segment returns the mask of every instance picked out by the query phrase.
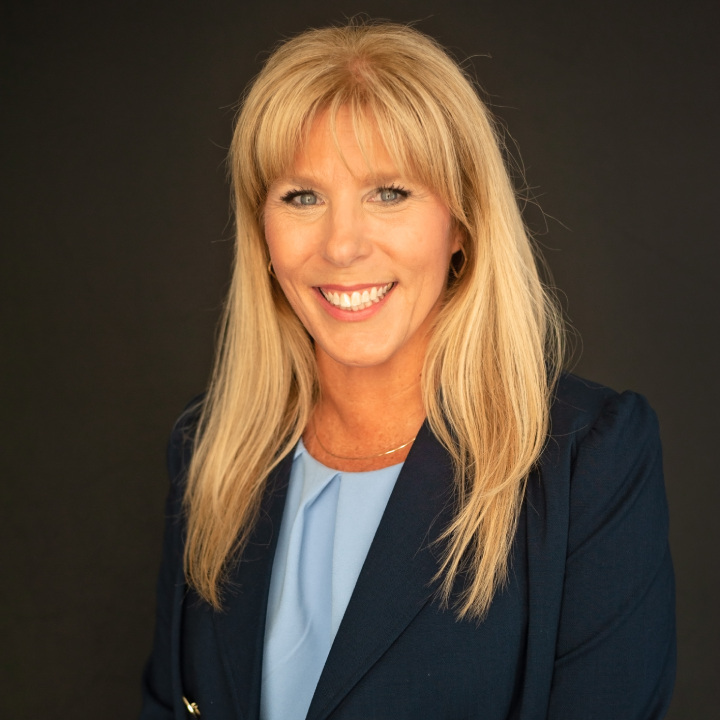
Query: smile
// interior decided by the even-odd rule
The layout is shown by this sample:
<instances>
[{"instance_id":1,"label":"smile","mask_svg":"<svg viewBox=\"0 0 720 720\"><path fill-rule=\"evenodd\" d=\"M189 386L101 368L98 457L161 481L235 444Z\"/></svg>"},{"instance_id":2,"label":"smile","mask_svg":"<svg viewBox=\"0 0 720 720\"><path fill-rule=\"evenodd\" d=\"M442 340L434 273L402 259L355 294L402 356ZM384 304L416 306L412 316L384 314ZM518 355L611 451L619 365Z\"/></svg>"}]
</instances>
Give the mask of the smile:
<instances>
[{"instance_id":1,"label":"smile","mask_svg":"<svg viewBox=\"0 0 720 720\"><path fill-rule=\"evenodd\" d=\"M387 293L396 284L392 282L385 285L375 286L358 291L346 292L341 292L326 290L322 288L318 288L323 297L333 306L344 310L349 310L355 312L367 308L376 303L380 302Z\"/></svg>"}]
</instances>

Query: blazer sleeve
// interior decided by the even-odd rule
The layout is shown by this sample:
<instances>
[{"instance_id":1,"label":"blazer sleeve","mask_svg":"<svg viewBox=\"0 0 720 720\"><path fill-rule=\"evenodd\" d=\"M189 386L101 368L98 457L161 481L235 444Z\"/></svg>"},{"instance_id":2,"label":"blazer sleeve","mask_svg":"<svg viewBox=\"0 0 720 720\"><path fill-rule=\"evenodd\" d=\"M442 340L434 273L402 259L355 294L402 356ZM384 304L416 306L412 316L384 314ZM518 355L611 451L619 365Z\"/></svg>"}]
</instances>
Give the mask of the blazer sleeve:
<instances>
[{"instance_id":1,"label":"blazer sleeve","mask_svg":"<svg viewBox=\"0 0 720 720\"><path fill-rule=\"evenodd\" d=\"M664 717L671 698L675 669L675 627L674 578L668 542L668 513L664 487L659 432L656 417L643 397L628 392L609 397L596 421L577 449L570 485L570 509L567 550L561 612L548 716L549 720L580 718L587 720L652 720Z\"/></svg>"},{"instance_id":2,"label":"blazer sleeve","mask_svg":"<svg viewBox=\"0 0 720 720\"><path fill-rule=\"evenodd\" d=\"M162 556L156 591L156 621L152 652L143 674L142 687L142 705L140 720L173 720L181 697L175 697L178 687L175 668L177 657L176 639L178 632L174 625L180 621L173 612L177 593L184 593L183 572L183 537L182 504L186 469L191 451L194 420L187 410L176 424L171 435L167 451L167 462L170 479L170 488L165 507L165 525Z\"/></svg>"}]
</instances>

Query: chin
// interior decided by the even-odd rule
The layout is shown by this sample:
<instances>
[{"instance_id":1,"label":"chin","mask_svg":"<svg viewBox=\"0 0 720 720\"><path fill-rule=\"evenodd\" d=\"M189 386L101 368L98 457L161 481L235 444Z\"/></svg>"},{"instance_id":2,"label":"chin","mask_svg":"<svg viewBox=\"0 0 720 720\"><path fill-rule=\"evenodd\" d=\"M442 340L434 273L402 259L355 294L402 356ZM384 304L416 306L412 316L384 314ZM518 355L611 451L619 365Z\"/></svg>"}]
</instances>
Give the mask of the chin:
<instances>
[{"instance_id":1,"label":"chin","mask_svg":"<svg viewBox=\"0 0 720 720\"><path fill-rule=\"evenodd\" d=\"M334 361L343 366L355 368L363 368L380 366L387 362L391 356L386 353L365 352L360 354L356 353L349 355L346 351L341 353L327 353Z\"/></svg>"},{"instance_id":2,"label":"chin","mask_svg":"<svg viewBox=\"0 0 720 720\"><path fill-rule=\"evenodd\" d=\"M334 361L340 365L353 368L374 367L382 365L391 360L394 354L390 348L384 347L369 347L366 345L359 346L347 345L325 345L321 344L320 347L324 353Z\"/></svg>"}]
</instances>

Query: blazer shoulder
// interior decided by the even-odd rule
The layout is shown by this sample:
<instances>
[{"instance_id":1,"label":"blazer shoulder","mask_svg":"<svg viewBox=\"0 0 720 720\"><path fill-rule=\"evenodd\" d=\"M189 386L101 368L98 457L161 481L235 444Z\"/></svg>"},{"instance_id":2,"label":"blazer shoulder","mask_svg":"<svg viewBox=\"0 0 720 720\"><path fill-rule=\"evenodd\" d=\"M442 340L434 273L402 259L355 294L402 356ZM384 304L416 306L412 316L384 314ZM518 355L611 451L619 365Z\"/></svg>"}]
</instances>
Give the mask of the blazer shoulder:
<instances>
[{"instance_id":1,"label":"blazer shoulder","mask_svg":"<svg viewBox=\"0 0 720 720\"><path fill-rule=\"evenodd\" d=\"M601 469L617 468L619 462L656 462L660 456L661 450L657 417L647 401L642 395L631 391L617 392L609 388L572 375L562 375L556 386L551 410L550 429L546 444L537 466L545 480L545 492L557 492L565 496L577 473L578 467L594 466L596 473ZM624 474L619 472L615 477L619 480Z\"/></svg>"},{"instance_id":2,"label":"blazer shoulder","mask_svg":"<svg viewBox=\"0 0 720 720\"><path fill-rule=\"evenodd\" d=\"M551 424L549 436L554 443L562 445L568 444L575 447L591 435L623 432L638 435L657 434L657 418L645 397L632 391L618 392L608 387L587 380L571 374L563 374L556 385L551 408Z\"/></svg>"}]
</instances>

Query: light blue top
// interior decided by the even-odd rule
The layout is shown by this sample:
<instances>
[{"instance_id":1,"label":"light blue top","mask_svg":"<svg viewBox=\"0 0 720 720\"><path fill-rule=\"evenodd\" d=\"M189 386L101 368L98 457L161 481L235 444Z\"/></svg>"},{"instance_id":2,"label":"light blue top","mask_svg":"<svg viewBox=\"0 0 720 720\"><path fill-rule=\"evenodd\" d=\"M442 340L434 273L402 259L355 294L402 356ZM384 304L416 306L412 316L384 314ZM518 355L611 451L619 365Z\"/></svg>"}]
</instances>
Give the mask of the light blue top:
<instances>
[{"instance_id":1,"label":"light blue top","mask_svg":"<svg viewBox=\"0 0 720 720\"><path fill-rule=\"evenodd\" d=\"M301 440L296 449L271 577L262 674L261 720L301 720L305 718L320 675L372 541L403 463L374 471L353 473L334 470L321 464L310 455Z\"/></svg>"}]
</instances>

